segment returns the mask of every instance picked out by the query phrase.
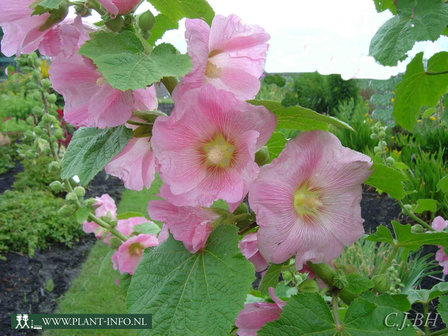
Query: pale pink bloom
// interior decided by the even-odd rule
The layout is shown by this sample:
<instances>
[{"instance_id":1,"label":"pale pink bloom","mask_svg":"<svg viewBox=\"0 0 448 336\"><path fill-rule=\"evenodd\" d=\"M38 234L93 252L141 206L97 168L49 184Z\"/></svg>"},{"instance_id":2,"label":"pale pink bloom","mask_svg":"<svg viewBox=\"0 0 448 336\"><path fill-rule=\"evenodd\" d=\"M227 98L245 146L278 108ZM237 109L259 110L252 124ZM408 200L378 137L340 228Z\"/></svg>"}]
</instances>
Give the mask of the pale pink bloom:
<instances>
[{"instance_id":1,"label":"pale pink bloom","mask_svg":"<svg viewBox=\"0 0 448 336\"><path fill-rule=\"evenodd\" d=\"M125 14L129 12L135 8L142 0L99 0L99 1L109 13L115 16L119 14Z\"/></svg>"},{"instance_id":2,"label":"pale pink bloom","mask_svg":"<svg viewBox=\"0 0 448 336\"><path fill-rule=\"evenodd\" d=\"M160 244L169 238L169 230L167 225L165 223L162 227L162 228L158 235L159 244Z\"/></svg>"},{"instance_id":3,"label":"pale pink bloom","mask_svg":"<svg viewBox=\"0 0 448 336\"><path fill-rule=\"evenodd\" d=\"M183 242L185 247L192 253L195 253L205 246L208 238L213 229L212 224L218 217L216 213L208 209L200 207L175 206L168 202L163 200L156 200L148 202L148 214L152 219L164 222L164 227L167 227L175 239Z\"/></svg>"},{"instance_id":4,"label":"pale pink bloom","mask_svg":"<svg viewBox=\"0 0 448 336\"><path fill-rule=\"evenodd\" d=\"M259 26L242 24L240 18L234 15L226 17L215 15L211 27L201 19L186 19L186 36L189 54L192 58L193 68L190 74L184 77L183 82L198 87L208 82L219 89L232 92L241 100L245 100L254 98L260 87L259 79L263 72L264 64L270 36Z\"/></svg>"},{"instance_id":5,"label":"pale pink bloom","mask_svg":"<svg viewBox=\"0 0 448 336\"><path fill-rule=\"evenodd\" d=\"M141 224L146 223L151 223L153 222L144 217L131 217L131 218L120 220L117 221L117 224L116 229L121 233L126 236L130 236L134 231L134 227Z\"/></svg>"},{"instance_id":6,"label":"pale pink bloom","mask_svg":"<svg viewBox=\"0 0 448 336\"><path fill-rule=\"evenodd\" d=\"M445 251L443 246L438 246L439 249L436 253L435 257L436 261L438 261L440 266L443 268L443 273L447 275L448 275L448 257ZM437 231L442 231L447 227L448 223L443 217L439 216L438 216L433 220L432 225L433 229Z\"/></svg>"},{"instance_id":7,"label":"pale pink bloom","mask_svg":"<svg viewBox=\"0 0 448 336\"><path fill-rule=\"evenodd\" d=\"M257 336L257 333L266 323L277 320L280 316L282 309L286 303L278 298L275 294L274 289L270 286L269 292L274 303L264 302L256 302L245 305L243 310L239 314L236 319L235 324L238 328L237 335L242 336Z\"/></svg>"},{"instance_id":8,"label":"pale pink bloom","mask_svg":"<svg viewBox=\"0 0 448 336\"><path fill-rule=\"evenodd\" d=\"M96 232L99 227L99 225L94 222L83 221L83 231L86 233L92 233Z\"/></svg>"},{"instance_id":9,"label":"pale pink bloom","mask_svg":"<svg viewBox=\"0 0 448 336\"><path fill-rule=\"evenodd\" d=\"M106 165L105 169L106 173L117 177L121 179L127 189L138 190L142 190L143 187L150 188L155 176L155 159L151 147L150 142L148 138L132 138L124 148L121 153L116 156Z\"/></svg>"},{"instance_id":10,"label":"pale pink bloom","mask_svg":"<svg viewBox=\"0 0 448 336\"><path fill-rule=\"evenodd\" d=\"M75 126L97 127L102 128L119 126L125 124L127 120L131 118L133 110L151 110L155 104L156 95L154 86L143 89L138 89L134 91L122 91L112 88L105 80L97 70L94 64L88 59L78 54L69 57L58 57L54 59L49 71L51 84L56 91L63 95L65 103L64 113L64 117L67 122Z\"/></svg>"},{"instance_id":11,"label":"pale pink bloom","mask_svg":"<svg viewBox=\"0 0 448 336\"><path fill-rule=\"evenodd\" d=\"M97 217L101 217L105 216L109 214L114 218L116 217L117 213L117 208L114 200L108 194L104 194L100 196L102 197L96 197L95 200L98 201L94 204L95 210L95 214Z\"/></svg>"},{"instance_id":12,"label":"pale pink bloom","mask_svg":"<svg viewBox=\"0 0 448 336\"><path fill-rule=\"evenodd\" d=\"M241 202L247 193L249 186L258 175L259 167L254 161L254 155L269 139L276 125L275 116L263 106L254 106L238 100L230 93L218 90L209 85L186 93L181 101L176 102L175 116L167 117L158 117L155 122L151 141L152 147L159 165L159 172L162 179L168 186L170 191L175 197L166 197L162 191L161 195L171 203L181 206L210 206L216 199L222 199L230 203Z\"/></svg>"},{"instance_id":13,"label":"pale pink bloom","mask_svg":"<svg viewBox=\"0 0 448 336\"><path fill-rule=\"evenodd\" d=\"M39 52L45 56L54 57L60 56L65 57L69 57L77 53L82 45L89 39L89 34L95 30L87 25L83 24L81 16L78 16L74 19L67 19L50 29L43 39L39 46Z\"/></svg>"},{"instance_id":14,"label":"pale pink bloom","mask_svg":"<svg viewBox=\"0 0 448 336\"><path fill-rule=\"evenodd\" d=\"M255 266L255 270L258 272L264 271L268 266L268 264L259 251L257 241L257 233L249 233L240 241L239 246L242 254Z\"/></svg>"},{"instance_id":15,"label":"pale pink bloom","mask_svg":"<svg viewBox=\"0 0 448 336\"><path fill-rule=\"evenodd\" d=\"M40 31L40 27L45 23L50 16L49 12L41 15L36 15L32 16L33 9L30 7L36 0L0 0L0 25L4 31L4 36L1 42L1 47L2 53L9 57L9 56L18 55L21 53L30 53L37 49L48 30Z\"/></svg>"},{"instance_id":16,"label":"pale pink bloom","mask_svg":"<svg viewBox=\"0 0 448 336\"><path fill-rule=\"evenodd\" d=\"M363 235L364 231L362 223L360 203L362 192L362 184L371 173L371 162L368 156L342 146L337 137L328 132L321 131L301 132L296 138L288 142L283 152L272 163L261 168L259 177L251 187L249 195L250 206L255 211L260 228L257 233L260 252L267 261L280 264L296 254L296 267L299 271L306 262L329 262L339 256L345 246L351 245Z\"/></svg>"},{"instance_id":17,"label":"pale pink bloom","mask_svg":"<svg viewBox=\"0 0 448 336\"><path fill-rule=\"evenodd\" d=\"M156 235L140 234L139 235L130 237L129 239L121 244L117 251L114 252L112 259L114 269L119 270L121 274L126 273L133 274L135 270L143 255L144 249L148 247L158 246L158 240Z\"/></svg>"},{"instance_id":18,"label":"pale pink bloom","mask_svg":"<svg viewBox=\"0 0 448 336\"><path fill-rule=\"evenodd\" d=\"M435 217L432 223L432 228L437 231L443 231L448 225L448 221L446 221L443 217L439 216L438 216L436 217Z\"/></svg>"}]
</instances>

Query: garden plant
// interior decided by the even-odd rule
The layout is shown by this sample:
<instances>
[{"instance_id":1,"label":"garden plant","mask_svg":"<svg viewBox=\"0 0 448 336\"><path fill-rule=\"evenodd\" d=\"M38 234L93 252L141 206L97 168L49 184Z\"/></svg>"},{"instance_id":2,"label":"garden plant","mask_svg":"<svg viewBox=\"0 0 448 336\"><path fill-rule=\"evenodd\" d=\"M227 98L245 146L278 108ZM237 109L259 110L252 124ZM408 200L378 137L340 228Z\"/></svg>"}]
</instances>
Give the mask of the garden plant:
<instances>
[{"instance_id":1,"label":"garden plant","mask_svg":"<svg viewBox=\"0 0 448 336\"><path fill-rule=\"evenodd\" d=\"M292 79L279 76L265 77L263 85L276 85L283 96L278 101L261 99L260 87L270 37L259 22L244 23L237 15L221 16L204 0L148 0L159 13L155 17L151 11L134 14L142 0L15 0L0 0L0 24L3 30L2 51L6 56L22 55L22 67L31 74L31 96L43 104L31 110L30 130L24 133L19 152L43 170L57 173L49 185L52 193L66 200L59 213L72 217L86 233L92 233L110 247L113 267L121 273L117 283L127 293L127 312L152 314L152 329L138 331L138 335L447 335L448 329L440 326L448 322L448 285L444 280L425 290L419 287L423 277L437 273L435 262L448 274L448 174L442 137L433 134L435 127L446 137L445 95L448 87L448 52L440 51L424 63L422 52L413 57L393 92L384 96L393 103L392 117L387 112L387 102L377 103L385 111L373 113L360 95L355 81L344 81L336 74L324 79L317 74ZM370 53L382 65L393 66L404 59L417 41L434 40L447 33L448 3L441 0L374 0L378 12L389 10L394 16L381 27L371 41ZM87 199L85 186L101 171L121 179L127 189L140 190L158 186L157 198L149 201L146 214L134 212L118 213L114 200L108 194ZM396 200L402 209L402 220L378 226L375 233L365 234L360 204L364 184ZM159 42L166 31L176 28L185 17L187 54L181 54L172 44ZM63 120L77 129L67 148L61 143L67 136L57 116L57 97L53 90L64 98ZM163 84L170 94L175 108L169 115L159 111L155 87ZM42 77L41 61L35 52L49 59L48 79ZM50 219L50 227L62 241L72 237L64 231L52 228L58 224ZM90 25L92 13L99 14L102 20ZM428 245L436 250L435 255L422 253ZM19 190L32 182L27 181L15 185Z\"/></svg>"}]
</instances>

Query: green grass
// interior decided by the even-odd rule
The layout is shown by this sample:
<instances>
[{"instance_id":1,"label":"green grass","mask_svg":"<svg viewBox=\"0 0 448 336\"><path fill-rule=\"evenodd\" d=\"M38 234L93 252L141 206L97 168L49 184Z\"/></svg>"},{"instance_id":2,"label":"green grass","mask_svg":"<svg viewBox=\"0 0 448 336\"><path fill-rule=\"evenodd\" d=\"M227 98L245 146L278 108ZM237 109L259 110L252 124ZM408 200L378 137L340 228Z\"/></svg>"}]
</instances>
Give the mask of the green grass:
<instances>
[{"instance_id":1,"label":"green grass","mask_svg":"<svg viewBox=\"0 0 448 336\"><path fill-rule=\"evenodd\" d=\"M80 313L87 314L92 313L126 313L126 298L124 292L115 284L115 280L118 276L118 272L113 270L110 257L112 250L100 240L92 249L86 261L83 265L79 276L72 284L69 290L61 299L56 312L61 314ZM139 212L147 216L147 206L148 200L153 199L155 194L157 194L161 184L160 180L156 179L150 189L139 192L130 190L126 190L123 194L122 199L118 207L118 213L129 212ZM43 336L71 336L75 335L98 336L132 336L136 335L135 330L47 330Z\"/></svg>"}]
</instances>

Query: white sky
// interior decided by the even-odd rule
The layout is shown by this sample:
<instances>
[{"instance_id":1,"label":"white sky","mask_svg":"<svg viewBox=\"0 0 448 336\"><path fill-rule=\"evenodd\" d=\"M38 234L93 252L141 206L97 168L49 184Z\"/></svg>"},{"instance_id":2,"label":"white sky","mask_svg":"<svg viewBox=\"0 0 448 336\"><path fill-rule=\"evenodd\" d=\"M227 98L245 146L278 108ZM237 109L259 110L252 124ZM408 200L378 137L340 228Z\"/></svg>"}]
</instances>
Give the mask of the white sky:
<instances>
[{"instance_id":1,"label":"white sky","mask_svg":"<svg viewBox=\"0 0 448 336\"><path fill-rule=\"evenodd\" d=\"M353 78L372 78L385 79L400 72L405 71L405 67L409 60L401 63L396 67L385 67L375 63L374 59L368 55L369 45L371 39L380 26L392 16L390 12L376 13L373 0L346 0L342 1L328 0L244 0L208 0L216 14L226 15L235 14L242 18L243 23L260 25L270 34L271 40L265 68L267 72L308 72L317 71L322 74L339 73L346 79ZM420 51L425 51L425 57L429 58L435 53L443 50L448 51L448 37L443 37L434 43L430 42L419 42L409 54L413 56ZM162 40L173 44L182 52L186 52L186 44L184 38L184 20L179 30L167 32ZM141 12L151 6L145 1L137 12Z\"/></svg>"}]
</instances>

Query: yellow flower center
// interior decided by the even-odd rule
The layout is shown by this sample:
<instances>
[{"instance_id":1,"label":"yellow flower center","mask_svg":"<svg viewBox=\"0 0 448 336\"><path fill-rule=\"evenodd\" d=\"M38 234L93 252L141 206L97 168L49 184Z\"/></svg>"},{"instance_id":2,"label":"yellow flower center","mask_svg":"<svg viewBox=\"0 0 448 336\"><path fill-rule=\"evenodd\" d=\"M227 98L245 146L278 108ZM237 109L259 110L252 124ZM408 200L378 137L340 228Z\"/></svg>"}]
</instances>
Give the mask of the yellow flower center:
<instances>
[{"instance_id":1,"label":"yellow flower center","mask_svg":"<svg viewBox=\"0 0 448 336\"><path fill-rule=\"evenodd\" d=\"M317 214L317 212L322 205L320 198L319 191L313 190L305 183L295 191L294 196L294 207L297 214L302 217L307 216L312 216Z\"/></svg>"},{"instance_id":2,"label":"yellow flower center","mask_svg":"<svg viewBox=\"0 0 448 336\"><path fill-rule=\"evenodd\" d=\"M97 86L101 87L104 83L105 82L105 78L103 77L99 77L96 82Z\"/></svg>"},{"instance_id":3,"label":"yellow flower center","mask_svg":"<svg viewBox=\"0 0 448 336\"><path fill-rule=\"evenodd\" d=\"M129 247L129 253L132 255L142 255L144 250L144 248L141 244L137 242L138 243L132 243Z\"/></svg>"},{"instance_id":4,"label":"yellow flower center","mask_svg":"<svg viewBox=\"0 0 448 336\"><path fill-rule=\"evenodd\" d=\"M219 134L205 144L202 148L205 158L205 162L208 166L215 167L225 168L229 166L232 162L234 155L235 150L235 146L229 142L220 134Z\"/></svg>"},{"instance_id":5,"label":"yellow flower center","mask_svg":"<svg viewBox=\"0 0 448 336\"><path fill-rule=\"evenodd\" d=\"M219 78L221 75L221 69L214 64L209 61L207 63L205 74L206 77L211 78Z\"/></svg>"}]
</instances>

